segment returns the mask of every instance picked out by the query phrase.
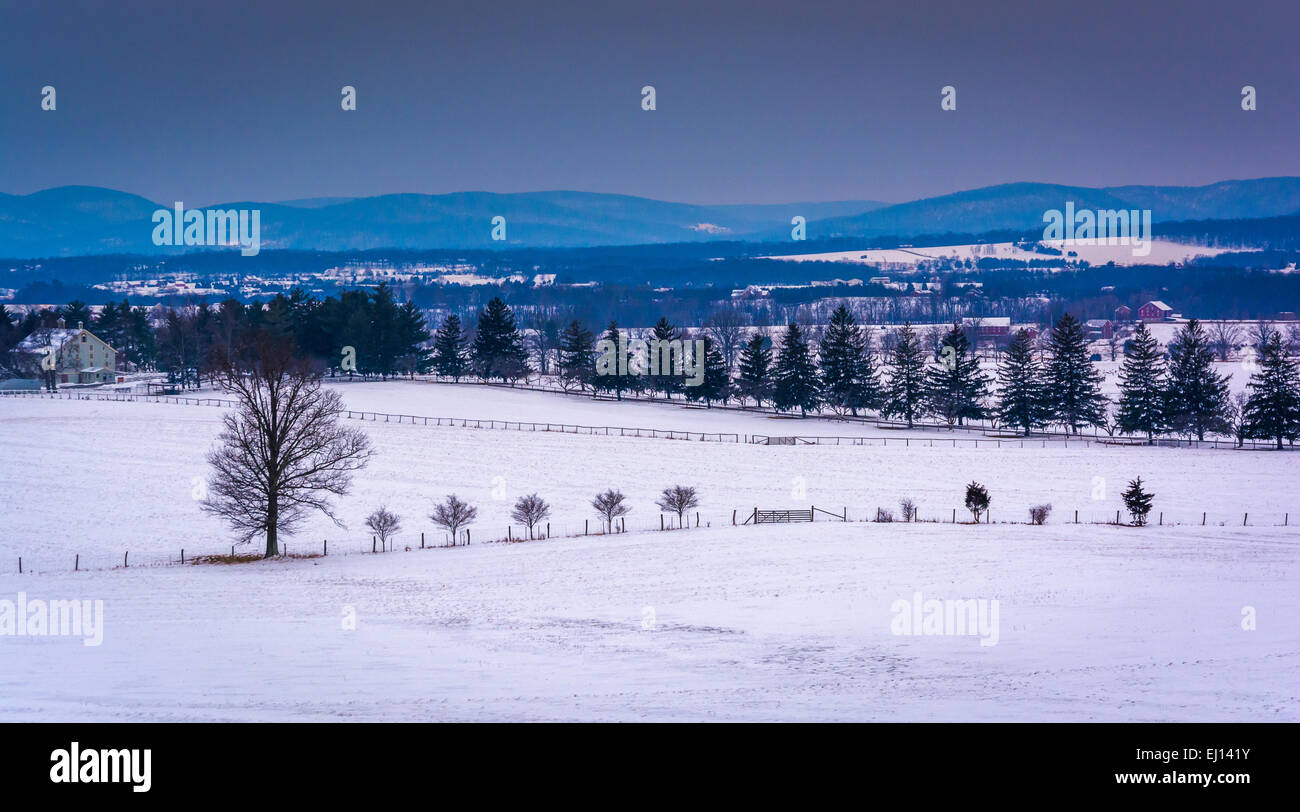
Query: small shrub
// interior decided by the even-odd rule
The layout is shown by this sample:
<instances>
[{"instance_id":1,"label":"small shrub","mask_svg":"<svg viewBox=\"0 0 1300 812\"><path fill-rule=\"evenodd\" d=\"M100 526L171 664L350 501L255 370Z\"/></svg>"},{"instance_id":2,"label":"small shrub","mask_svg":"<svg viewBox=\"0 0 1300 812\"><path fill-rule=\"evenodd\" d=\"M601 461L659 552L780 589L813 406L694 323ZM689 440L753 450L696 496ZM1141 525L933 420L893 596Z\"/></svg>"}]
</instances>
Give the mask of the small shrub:
<instances>
[{"instance_id":1,"label":"small shrub","mask_svg":"<svg viewBox=\"0 0 1300 812\"><path fill-rule=\"evenodd\" d=\"M1050 514L1052 508L1052 504L1042 504L1029 507L1030 521L1032 525L1043 525Z\"/></svg>"},{"instance_id":2,"label":"small shrub","mask_svg":"<svg viewBox=\"0 0 1300 812\"><path fill-rule=\"evenodd\" d=\"M873 521L880 523L890 523L894 522L894 516L892 512L882 508L878 508L876 515Z\"/></svg>"},{"instance_id":3,"label":"small shrub","mask_svg":"<svg viewBox=\"0 0 1300 812\"><path fill-rule=\"evenodd\" d=\"M979 523L982 515L988 510L991 499L985 487L973 481L967 485L965 501L965 507L973 514L975 523Z\"/></svg>"},{"instance_id":4,"label":"small shrub","mask_svg":"<svg viewBox=\"0 0 1300 812\"><path fill-rule=\"evenodd\" d=\"M900 509L902 516L902 521L907 522L916 522L918 509L914 501L909 498L905 498L900 501Z\"/></svg>"}]
</instances>

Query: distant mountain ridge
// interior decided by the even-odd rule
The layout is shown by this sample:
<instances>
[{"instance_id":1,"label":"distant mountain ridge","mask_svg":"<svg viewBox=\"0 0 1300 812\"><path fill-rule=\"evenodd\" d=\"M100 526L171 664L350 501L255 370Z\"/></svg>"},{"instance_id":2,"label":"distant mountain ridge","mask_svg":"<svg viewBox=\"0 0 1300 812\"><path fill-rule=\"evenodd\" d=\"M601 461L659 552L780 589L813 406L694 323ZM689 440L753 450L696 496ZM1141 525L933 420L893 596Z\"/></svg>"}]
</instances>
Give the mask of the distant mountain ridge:
<instances>
[{"instance_id":1,"label":"distant mountain ridge","mask_svg":"<svg viewBox=\"0 0 1300 812\"><path fill-rule=\"evenodd\" d=\"M1226 181L1201 187L1139 186L1093 188L1040 183L1009 183L898 204L866 200L772 204L697 205L612 194L566 191L511 193L392 194L360 198L311 198L278 202L232 202L202 209L260 209L262 250L470 249L504 247L567 247L723 240L789 240L793 216L806 218L808 238L872 237L1042 228L1042 213L1073 200L1077 208L1151 208L1154 221L1272 217L1300 213L1300 177ZM116 253L169 254L179 250L152 245L152 215L158 209L171 209L174 201L155 202L130 193L88 186L65 186L25 195L0 194L0 256L19 259ZM493 217L506 217L506 242L491 240Z\"/></svg>"}]
</instances>

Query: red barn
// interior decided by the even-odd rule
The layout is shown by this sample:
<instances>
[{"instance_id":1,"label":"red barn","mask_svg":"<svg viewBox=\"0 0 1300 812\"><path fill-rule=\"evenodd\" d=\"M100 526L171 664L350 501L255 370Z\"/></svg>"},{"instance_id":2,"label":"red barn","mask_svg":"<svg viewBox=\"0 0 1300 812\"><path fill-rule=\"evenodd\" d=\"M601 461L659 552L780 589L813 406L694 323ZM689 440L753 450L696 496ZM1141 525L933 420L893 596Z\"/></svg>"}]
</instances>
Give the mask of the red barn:
<instances>
[{"instance_id":1,"label":"red barn","mask_svg":"<svg viewBox=\"0 0 1300 812\"><path fill-rule=\"evenodd\" d=\"M1172 307L1158 300L1145 303L1138 310L1139 319L1145 322L1149 322L1166 321L1173 313Z\"/></svg>"}]
</instances>

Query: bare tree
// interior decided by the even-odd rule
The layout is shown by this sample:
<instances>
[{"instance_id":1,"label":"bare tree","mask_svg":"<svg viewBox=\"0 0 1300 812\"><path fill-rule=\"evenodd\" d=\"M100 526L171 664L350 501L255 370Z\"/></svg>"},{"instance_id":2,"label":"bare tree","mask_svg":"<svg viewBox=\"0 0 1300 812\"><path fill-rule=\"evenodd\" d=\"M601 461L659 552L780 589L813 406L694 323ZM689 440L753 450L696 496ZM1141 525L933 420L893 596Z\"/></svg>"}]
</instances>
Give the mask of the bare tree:
<instances>
[{"instance_id":1,"label":"bare tree","mask_svg":"<svg viewBox=\"0 0 1300 812\"><path fill-rule=\"evenodd\" d=\"M477 509L461 500L454 494L449 494L445 502L435 505L434 511L428 516L434 523L450 532L453 546L457 543L459 530L465 527L477 517Z\"/></svg>"},{"instance_id":2,"label":"bare tree","mask_svg":"<svg viewBox=\"0 0 1300 812\"><path fill-rule=\"evenodd\" d=\"M1252 326L1249 333L1250 340L1256 351L1262 354L1264 346L1268 343L1274 330L1273 324L1268 320L1261 318L1256 321Z\"/></svg>"},{"instance_id":3,"label":"bare tree","mask_svg":"<svg viewBox=\"0 0 1300 812\"><path fill-rule=\"evenodd\" d=\"M679 485L673 485L664 489L660 497L656 502L657 506L666 512L677 514L679 527L683 527L683 516L689 510L699 506L697 491L694 487Z\"/></svg>"},{"instance_id":4,"label":"bare tree","mask_svg":"<svg viewBox=\"0 0 1300 812\"><path fill-rule=\"evenodd\" d=\"M223 418L224 428L206 459L215 471L201 509L225 519L246 543L258 535L266 536L266 557L278 555L278 533L292 533L310 511L321 511L342 528L342 522L333 514L328 497L347 494L351 481L351 473L364 467L372 454L368 437L361 430L341 425L342 400L336 391L321 389L319 372L293 357L291 343L259 333L245 349L241 360L224 352L218 363L220 387L236 397L236 407Z\"/></svg>"},{"instance_id":5,"label":"bare tree","mask_svg":"<svg viewBox=\"0 0 1300 812\"><path fill-rule=\"evenodd\" d=\"M515 504L511 514L512 520L525 524L528 529L529 540L533 538L533 531L535 526L551 514L550 506L537 493L520 497Z\"/></svg>"},{"instance_id":6,"label":"bare tree","mask_svg":"<svg viewBox=\"0 0 1300 812\"><path fill-rule=\"evenodd\" d=\"M1235 350L1238 343L1241 339L1241 330L1235 323L1224 321L1212 323L1209 330L1212 350L1220 361L1227 361Z\"/></svg>"},{"instance_id":7,"label":"bare tree","mask_svg":"<svg viewBox=\"0 0 1300 812\"><path fill-rule=\"evenodd\" d=\"M385 543L401 529L400 518L395 514L387 510L386 506L381 506L368 516L365 521L365 526L378 536L381 541Z\"/></svg>"},{"instance_id":8,"label":"bare tree","mask_svg":"<svg viewBox=\"0 0 1300 812\"><path fill-rule=\"evenodd\" d=\"M745 328L747 320L742 312L734 307L726 307L715 310L706 323L705 328L707 333L717 344L726 362L729 374L734 367L737 354L745 339Z\"/></svg>"},{"instance_id":9,"label":"bare tree","mask_svg":"<svg viewBox=\"0 0 1300 812\"><path fill-rule=\"evenodd\" d=\"M594 497L591 503L596 512L604 521L608 529L612 533L612 523L614 519L628 514L631 510L625 503L626 497L619 491L610 489Z\"/></svg>"}]
</instances>

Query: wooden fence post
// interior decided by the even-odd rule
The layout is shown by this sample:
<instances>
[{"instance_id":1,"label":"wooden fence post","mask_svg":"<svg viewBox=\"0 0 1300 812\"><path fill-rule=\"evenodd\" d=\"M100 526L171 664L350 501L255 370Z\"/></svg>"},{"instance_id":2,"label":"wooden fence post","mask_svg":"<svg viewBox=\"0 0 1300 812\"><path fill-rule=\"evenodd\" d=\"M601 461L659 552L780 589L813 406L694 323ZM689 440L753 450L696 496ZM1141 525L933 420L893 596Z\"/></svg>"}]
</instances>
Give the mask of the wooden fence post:
<instances>
[{"instance_id":1,"label":"wooden fence post","mask_svg":"<svg viewBox=\"0 0 1300 812\"><path fill-rule=\"evenodd\" d=\"M180 562L183 565L185 561L184 549L182 548L181 547Z\"/></svg>"},{"instance_id":2,"label":"wooden fence post","mask_svg":"<svg viewBox=\"0 0 1300 812\"><path fill-rule=\"evenodd\" d=\"M425 549L425 536L424 532L421 532L421 549Z\"/></svg>"},{"instance_id":3,"label":"wooden fence post","mask_svg":"<svg viewBox=\"0 0 1300 812\"><path fill-rule=\"evenodd\" d=\"M546 527L546 537L548 540L551 536L551 533L550 524L551 523L547 522Z\"/></svg>"},{"instance_id":4,"label":"wooden fence post","mask_svg":"<svg viewBox=\"0 0 1300 812\"><path fill-rule=\"evenodd\" d=\"M952 509L952 523L956 524L955 523L955 509L956 508Z\"/></svg>"},{"instance_id":5,"label":"wooden fence post","mask_svg":"<svg viewBox=\"0 0 1300 812\"><path fill-rule=\"evenodd\" d=\"M124 552L124 568L129 567L129 551Z\"/></svg>"},{"instance_id":6,"label":"wooden fence post","mask_svg":"<svg viewBox=\"0 0 1300 812\"><path fill-rule=\"evenodd\" d=\"M1247 523L1248 513L1243 514L1243 526L1246 526Z\"/></svg>"},{"instance_id":7,"label":"wooden fence post","mask_svg":"<svg viewBox=\"0 0 1300 812\"><path fill-rule=\"evenodd\" d=\"M589 535L589 520L584 518L584 536Z\"/></svg>"},{"instance_id":8,"label":"wooden fence post","mask_svg":"<svg viewBox=\"0 0 1300 812\"><path fill-rule=\"evenodd\" d=\"M79 554L76 554L74 562L74 571L79 571Z\"/></svg>"},{"instance_id":9,"label":"wooden fence post","mask_svg":"<svg viewBox=\"0 0 1300 812\"><path fill-rule=\"evenodd\" d=\"M696 513L696 526L698 529L700 522L700 518L698 510Z\"/></svg>"},{"instance_id":10,"label":"wooden fence post","mask_svg":"<svg viewBox=\"0 0 1300 812\"><path fill-rule=\"evenodd\" d=\"M18 570L19 574L23 574L22 559L20 555L18 558Z\"/></svg>"},{"instance_id":11,"label":"wooden fence post","mask_svg":"<svg viewBox=\"0 0 1300 812\"><path fill-rule=\"evenodd\" d=\"M1117 525L1120 524L1120 510L1117 509L1115 522Z\"/></svg>"},{"instance_id":12,"label":"wooden fence post","mask_svg":"<svg viewBox=\"0 0 1300 812\"><path fill-rule=\"evenodd\" d=\"M326 556L328 555L328 543L327 539L323 539L323 555Z\"/></svg>"},{"instance_id":13,"label":"wooden fence post","mask_svg":"<svg viewBox=\"0 0 1300 812\"><path fill-rule=\"evenodd\" d=\"M377 551L377 537L372 534L372 555Z\"/></svg>"},{"instance_id":14,"label":"wooden fence post","mask_svg":"<svg viewBox=\"0 0 1300 812\"><path fill-rule=\"evenodd\" d=\"M664 516L662 512L660 515L661 525L660 529L662 532L665 528L664 527Z\"/></svg>"},{"instance_id":15,"label":"wooden fence post","mask_svg":"<svg viewBox=\"0 0 1300 812\"><path fill-rule=\"evenodd\" d=\"M468 546L471 542L471 538L470 531L468 528L466 531L466 543Z\"/></svg>"},{"instance_id":16,"label":"wooden fence post","mask_svg":"<svg viewBox=\"0 0 1300 812\"><path fill-rule=\"evenodd\" d=\"M1074 523L1078 525L1078 511L1077 508L1074 512Z\"/></svg>"},{"instance_id":17,"label":"wooden fence post","mask_svg":"<svg viewBox=\"0 0 1300 812\"><path fill-rule=\"evenodd\" d=\"M1202 526L1204 526L1206 522L1206 514L1207 513L1203 512L1202 522Z\"/></svg>"},{"instance_id":18,"label":"wooden fence post","mask_svg":"<svg viewBox=\"0 0 1300 812\"><path fill-rule=\"evenodd\" d=\"M736 524L737 511L733 508L733 516L732 521L734 527Z\"/></svg>"}]
</instances>

